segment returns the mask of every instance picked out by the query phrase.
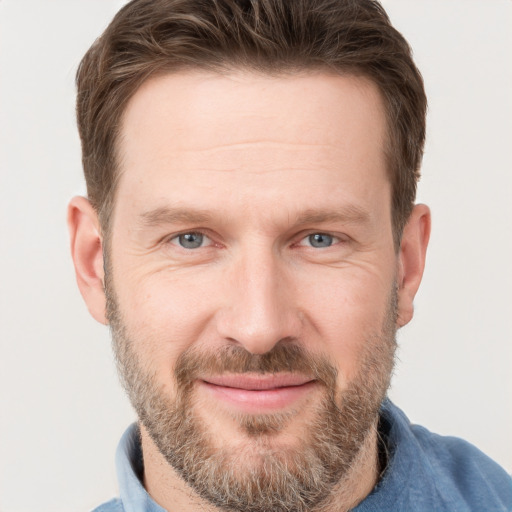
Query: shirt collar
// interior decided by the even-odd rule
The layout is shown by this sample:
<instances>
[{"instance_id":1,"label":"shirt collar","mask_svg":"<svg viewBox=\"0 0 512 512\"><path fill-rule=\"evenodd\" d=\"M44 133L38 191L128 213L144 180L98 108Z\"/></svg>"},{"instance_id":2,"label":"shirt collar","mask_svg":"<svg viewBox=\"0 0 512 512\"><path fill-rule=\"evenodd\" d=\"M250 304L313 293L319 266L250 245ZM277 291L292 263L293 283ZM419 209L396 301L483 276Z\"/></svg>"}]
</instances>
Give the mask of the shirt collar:
<instances>
[{"instance_id":1,"label":"shirt collar","mask_svg":"<svg viewBox=\"0 0 512 512\"><path fill-rule=\"evenodd\" d=\"M140 438L140 432L137 424L135 422L126 430L121 439L116 452L116 467L121 499L125 512L167 512L153 500L147 492L142 484L143 468L143 462Z\"/></svg>"}]
</instances>

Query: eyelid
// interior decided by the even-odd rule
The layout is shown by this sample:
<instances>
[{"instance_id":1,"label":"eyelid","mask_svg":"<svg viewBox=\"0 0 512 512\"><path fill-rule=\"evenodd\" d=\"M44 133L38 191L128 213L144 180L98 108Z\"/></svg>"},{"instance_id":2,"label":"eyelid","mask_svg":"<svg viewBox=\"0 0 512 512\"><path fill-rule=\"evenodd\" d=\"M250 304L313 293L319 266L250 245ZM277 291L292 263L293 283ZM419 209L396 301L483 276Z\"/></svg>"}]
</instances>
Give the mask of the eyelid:
<instances>
[{"instance_id":1,"label":"eyelid","mask_svg":"<svg viewBox=\"0 0 512 512\"><path fill-rule=\"evenodd\" d=\"M327 231L317 230L309 230L306 232L301 234L297 242L293 245L304 247L312 247L311 245L303 243L312 235L318 234L323 235L329 236L329 237L333 238L333 242L332 246L324 248L327 249L338 244L338 243L348 241L348 236L341 234L335 234L331 232Z\"/></svg>"},{"instance_id":2,"label":"eyelid","mask_svg":"<svg viewBox=\"0 0 512 512\"><path fill-rule=\"evenodd\" d=\"M174 242L181 236L187 234L201 234L208 243L200 247L209 247L213 245L223 245L216 242L211 234L209 229L201 228L196 229L188 229L163 237L160 242L162 244L168 244L170 243L175 246L187 250ZM294 246L313 247L304 243L308 238L310 236L316 234L326 235L333 238L333 243L331 247L343 242L349 242L350 237L341 233L333 233L326 230L325 231L319 230L308 230L301 233L296 237L296 241L292 245Z\"/></svg>"},{"instance_id":3,"label":"eyelid","mask_svg":"<svg viewBox=\"0 0 512 512\"><path fill-rule=\"evenodd\" d=\"M210 237L209 237L203 233L196 231L189 231L191 232L186 232L176 235L169 239L169 242L180 247L184 249L188 249L184 247L183 247L176 242L181 236L189 234L200 235L204 238L202 238L202 243L198 248L208 247L208 246L212 245L212 241Z\"/></svg>"},{"instance_id":4,"label":"eyelid","mask_svg":"<svg viewBox=\"0 0 512 512\"><path fill-rule=\"evenodd\" d=\"M203 242L207 241L208 243L202 245L201 248L205 247L209 247L215 243L212 236L208 234L209 230L198 228L200 229L189 229L183 230L179 232L167 235L161 239L160 243L164 245L168 244L172 244L172 245L182 249L187 250L186 248L180 246L177 242L179 237L187 234L201 234L204 238Z\"/></svg>"}]
</instances>

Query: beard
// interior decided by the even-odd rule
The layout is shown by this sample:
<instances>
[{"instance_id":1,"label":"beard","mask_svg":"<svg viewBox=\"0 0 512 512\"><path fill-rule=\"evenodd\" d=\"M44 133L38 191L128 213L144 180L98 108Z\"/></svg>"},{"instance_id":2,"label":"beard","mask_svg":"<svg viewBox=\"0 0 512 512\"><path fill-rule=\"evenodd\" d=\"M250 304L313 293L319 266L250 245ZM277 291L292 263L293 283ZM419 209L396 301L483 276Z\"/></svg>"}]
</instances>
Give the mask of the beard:
<instances>
[{"instance_id":1,"label":"beard","mask_svg":"<svg viewBox=\"0 0 512 512\"><path fill-rule=\"evenodd\" d=\"M138 355L137 346L146 341L131 338L124 323L112 285L106 280L107 310L119 375L139 419L163 457L181 478L202 498L221 510L243 512L307 512L321 506L348 475L369 436L376 427L380 407L388 389L394 364L397 305L396 290L391 295L387 313L380 330L367 338L359 362L358 372L342 391L337 390L337 370L327 357L307 352L297 339L280 340L271 351L261 355L252 354L239 345L229 345L211 352L190 348L180 355L174 369L175 398L171 398L158 382L155 372L144 366ZM243 437L243 442L219 445L217 434L198 413L209 405L199 402L194 382L205 375L248 372L261 374L298 373L309 376L321 385L321 398L306 411L293 410L281 413L232 415L231 419ZM303 424L293 444L279 442L278 437L298 415Z\"/></svg>"}]
</instances>

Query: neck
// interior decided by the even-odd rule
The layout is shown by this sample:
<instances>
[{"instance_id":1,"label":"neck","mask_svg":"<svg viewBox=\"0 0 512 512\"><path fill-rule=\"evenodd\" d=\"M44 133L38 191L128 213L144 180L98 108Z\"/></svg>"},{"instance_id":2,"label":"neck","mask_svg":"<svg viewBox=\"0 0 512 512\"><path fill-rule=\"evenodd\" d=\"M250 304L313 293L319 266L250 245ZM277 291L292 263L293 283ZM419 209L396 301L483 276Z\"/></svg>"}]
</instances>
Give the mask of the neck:
<instances>
[{"instance_id":1,"label":"neck","mask_svg":"<svg viewBox=\"0 0 512 512\"><path fill-rule=\"evenodd\" d=\"M144 486L154 501L167 510L179 510L183 512L220 512L220 510L201 498L194 491L174 470L163 457L143 426L141 424L141 431L142 449L144 457ZM310 512L342 512L350 510L363 500L372 490L378 481L379 472L377 430L376 425L368 435L350 469L343 479L335 486L327 499L318 507Z\"/></svg>"},{"instance_id":2,"label":"neck","mask_svg":"<svg viewBox=\"0 0 512 512\"><path fill-rule=\"evenodd\" d=\"M351 510L368 496L378 482L381 470L379 462L377 422L374 427L369 433L364 442L348 473L345 476L334 488L330 496L313 512L343 512Z\"/></svg>"}]
</instances>

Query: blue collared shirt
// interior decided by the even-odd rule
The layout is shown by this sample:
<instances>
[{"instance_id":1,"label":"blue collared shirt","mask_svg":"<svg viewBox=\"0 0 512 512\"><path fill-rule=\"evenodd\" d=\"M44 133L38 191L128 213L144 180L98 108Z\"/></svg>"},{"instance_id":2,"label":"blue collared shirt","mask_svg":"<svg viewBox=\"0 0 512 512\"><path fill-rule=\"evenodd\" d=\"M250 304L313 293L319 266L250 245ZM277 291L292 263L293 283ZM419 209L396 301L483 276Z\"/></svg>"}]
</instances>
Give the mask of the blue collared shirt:
<instances>
[{"instance_id":1,"label":"blue collared shirt","mask_svg":"<svg viewBox=\"0 0 512 512\"><path fill-rule=\"evenodd\" d=\"M386 472L372 492L352 512L485 512L512 512L512 479L503 469L472 445L458 438L438 436L417 425L411 425L404 413L386 399L381 410L380 430L387 442L388 462ZM116 453L116 462L120 496L98 507L94 512L180 512L171 508L167 511L153 501L142 485L143 463L138 427L133 423L123 435Z\"/></svg>"}]
</instances>

